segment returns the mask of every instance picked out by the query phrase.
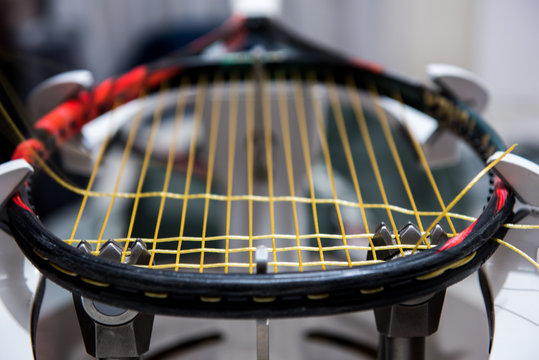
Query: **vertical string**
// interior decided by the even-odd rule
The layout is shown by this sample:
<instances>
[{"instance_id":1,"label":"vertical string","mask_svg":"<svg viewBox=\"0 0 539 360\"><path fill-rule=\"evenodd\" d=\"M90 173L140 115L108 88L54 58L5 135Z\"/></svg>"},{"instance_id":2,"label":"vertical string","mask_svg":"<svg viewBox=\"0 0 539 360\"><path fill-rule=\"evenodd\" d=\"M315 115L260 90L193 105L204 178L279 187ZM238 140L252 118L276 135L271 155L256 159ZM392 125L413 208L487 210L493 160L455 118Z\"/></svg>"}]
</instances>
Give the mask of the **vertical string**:
<instances>
[{"instance_id":1,"label":"vertical string","mask_svg":"<svg viewBox=\"0 0 539 360\"><path fill-rule=\"evenodd\" d=\"M310 150L309 146L308 133L306 121L305 106L301 79L300 75L296 73L297 74L293 74L293 90L296 113L300 134L300 138L304 162L310 194L310 200L313 216L313 221L315 229L317 242L322 268L325 271L325 266L323 248L320 237L320 233L318 219L314 186L313 180L311 158Z\"/></svg>"},{"instance_id":2,"label":"vertical string","mask_svg":"<svg viewBox=\"0 0 539 360\"><path fill-rule=\"evenodd\" d=\"M265 76L263 72L261 72L259 81L262 110L266 159L268 188L268 200L270 215L271 239L272 243L274 266L274 271L277 272L276 258L275 227L274 200L274 188L273 165L273 142L271 110L270 98L268 92Z\"/></svg>"},{"instance_id":3,"label":"vertical string","mask_svg":"<svg viewBox=\"0 0 539 360\"><path fill-rule=\"evenodd\" d=\"M337 193L333 171L325 127L322 105L319 97L316 93L316 78L315 74L311 72L308 76L309 85L311 90L311 97L313 104L313 108L323 154L324 159L332 191L333 201L342 236L342 239L345 250L348 266L351 267L352 263L349 252L345 230L341 212L337 200Z\"/></svg>"},{"instance_id":4,"label":"vertical string","mask_svg":"<svg viewBox=\"0 0 539 360\"><path fill-rule=\"evenodd\" d=\"M446 216L451 209L459 202L478 181L494 167L508 154L513 151L517 144L515 144L510 147L499 157L484 167L454 198L436 218L431 222L429 226L418 241L417 241L415 246L412 250L412 253L415 253L424 239L442 218Z\"/></svg>"},{"instance_id":5,"label":"vertical string","mask_svg":"<svg viewBox=\"0 0 539 360\"><path fill-rule=\"evenodd\" d=\"M254 160L254 111L255 113L254 99L255 85L254 80L246 83L246 100L245 104L246 118L247 156L247 166L248 188L248 226L249 228L248 233L249 241L248 239L249 257L249 273L253 273L253 255L252 251L253 239L253 182Z\"/></svg>"},{"instance_id":6,"label":"vertical string","mask_svg":"<svg viewBox=\"0 0 539 360\"><path fill-rule=\"evenodd\" d=\"M225 273L228 273L229 269L228 265L229 261L230 231L231 205L231 198L233 186L236 137L236 131L238 119L239 87L238 73L234 73L231 77L228 125L229 123L228 134L228 158L227 181L227 196L226 200L227 204L226 217L226 228L225 251Z\"/></svg>"},{"instance_id":7,"label":"vertical string","mask_svg":"<svg viewBox=\"0 0 539 360\"><path fill-rule=\"evenodd\" d=\"M145 180L153 149L153 144L155 140L155 136L160 123L162 114L157 109L162 108L165 97L166 90L163 85L159 92L158 99L159 103L158 104L152 120L152 124L148 141L145 151L143 160L139 176L132 210L127 235L127 239L131 238L134 224L141 196L142 188Z\"/></svg>"},{"instance_id":8,"label":"vertical string","mask_svg":"<svg viewBox=\"0 0 539 360\"><path fill-rule=\"evenodd\" d=\"M401 245L399 234L391 211L383 183L379 168L374 151L368 128L366 122L363 111L358 92L353 79L350 76L347 80L347 87L349 95L358 125L364 142L366 147L367 151L376 180L387 211L388 216L394 233L397 244ZM404 257L404 252L399 245L400 254Z\"/></svg>"},{"instance_id":9,"label":"vertical string","mask_svg":"<svg viewBox=\"0 0 539 360\"><path fill-rule=\"evenodd\" d=\"M103 142L93 167L89 180L85 189L82 201L78 211L76 219L68 242L69 246L73 243L74 237L78 228L82 214L84 210L91 190L104 156L104 154L110 140L110 133Z\"/></svg>"},{"instance_id":10,"label":"vertical string","mask_svg":"<svg viewBox=\"0 0 539 360\"><path fill-rule=\"evenodd\" d=\"M89 180L85 190L81 204L79 208L75 222L68 242L69 246L73 243L74 237L78 228L82 215L88 200L89 195L104 157L106 150L111 139L112 132L109 131L105 139L101 145L99 152L91 172ZM119 105L120 101L116 99L113 104L112 111ZM100 242L98 240L96 252L98 251L100 246ZM113 116L113 113L110 114Z\"/></svg>"},{"instance_id":11,"label":"vertical string","mask_svg":"<svg viewBox=\"0 0 539 360\"><path fill-rule=\"evenodd\" d=\"M206 195L210 195L213 178L213 174L217 141L217 137L219 130L219 125L221 114L222 93L223 81L222 76L219 72L214 79L214 83L212 87L213 91L213 95L211 119L210 132L210 141L207 170L206 183L206 190L205 188ZM209 210L209 196L206 196L205 199L203 220L203 224L201 244L200 272L202 273L204 268L204 254L208 214Z\"/></svg>"},{"instance_id":12,"label":"vertical string","mask_svg":"<svg viewBox=\"0 0 539 360\"><path fill-rule=\"evenodd\" d=\"M283 72L280 72L276 75L279 81L278 88L278 98L280 118L281 128L282 133L288 179L290 196L292 197L291 203L293 214L295 230L297 251L299 266L299 270L303 272L303 266L301 252L300 248L301 244L300 242L298 220L296 202L293 198L295 197L295 184L293 170L293 161L292 157L290 133L289 122L290 122L289 117L286 93L286 85Z\"/></svg>"},{"instance_id":13,"label":"vertical string","mask_svg":"<svg viewBox=\"0 0 539 360\"><path fill-rule=\"evenodd\" d=\"M375 111L382 127L383 132L389 147L400 177L413 210L420 231L423 235L424 231L420 216L416 206L415 201L408 182L394 139L392 134L386 114L379 102L379 97L376 88L373 86L370 90L375 102ZM430 243L425 237L425 242L428 248L430 248Z\"/></svg>"},{"instance_id":14,"label":"vertical string","mask_svg":"<svg viewBox=\"0 0 539 360\"><path fill-rule=\"evenodd\" d=\"M116 199L119 186L122 179L123 175L126 165L131 153L134 141L140 125L142 119L144 106L143 103L145 100L145 94L141 94L141 103L129 131L128 138L126 142L121 161L119 169L117 175L114 187L106 214L98 237L97 250L99 250L99 246L102 240L104 232L111 214L112 210L114 204ZM125 258L124 251L121 257ZM129 242L129 239L126 243L126 246Z\"/></svg>"},{"instance_id":15,"label":"vertical string","mask_svg":"<svg viewBox=\"0 0 539 360\"><path fill-rule=\"evenodd\" d=\"M187 100L188 80L184 77L182 80L181 86L178 92L178 98L176 102L176 108L172 136L168 154L164 180L161 195L160 203L153 237L151 254L148 266L153 266L157 247L157 240L162 220L166 199L167 199L166 194L168 191L173 167L176 154L176 150L181 126L185 113L185 107Z\"/></svg>"},{"instance_id":16,"label":"vertical string","mask_svg":"<svg viewBox=\"0 0 539 360\"><path fill-rule=\"evenodd\" d=\"M342 109L334 80L332 76L328 74L327 84L329 92L330 101L339 134L352 180L358 202L360 207L361 213L365 228L365 233L370 234L370 232L365 210L363 199L361 193L350 144L343 116ZM374 260L377 260L375 247L372 241L372 237L368 236L369 243L371 247L371 252Z\"/></svg>"},{"instance_id":17,"label":"vertical string","mask_svg":"<svg viewBox=\"0 0 539 360\"><path fill-rule=\"evenodd\" d=\"M187 171L184 192L184 196L182 204L182 210L180 224L179 236L176 254L175 268L176 272L179 268L180 260L180 254L182 243L185 226L185 223L190 186L193 171L197 142L201 125L204 106L204 102L207 88L207 74L201 74L198 79L197 90L195 102L194 119L195 122L189 150Z\"/></svg>"},{"instance_id":18,"label":"vertical string","mask_svg":"<svg viewBox=\"0 0 539 360\"><path fill-rule=\"evenodd\" d=\"M406 119L406 114L402 117L406 120L403 121L404 127L407 132L408 136L411 140L414 148L419 158L423 168L425 170L426 174L441 208L444 212L446 207L429 165L423 150L421 146L418 142L416 138L411 132ZM454 237L457 233L450 216L446 214L446 219L451 229L453 235ZM405 110L405 106L400 96L401 95L397 93L395 98L400 102L403 107L403 111Z\"/></svg>"}]
</instances>

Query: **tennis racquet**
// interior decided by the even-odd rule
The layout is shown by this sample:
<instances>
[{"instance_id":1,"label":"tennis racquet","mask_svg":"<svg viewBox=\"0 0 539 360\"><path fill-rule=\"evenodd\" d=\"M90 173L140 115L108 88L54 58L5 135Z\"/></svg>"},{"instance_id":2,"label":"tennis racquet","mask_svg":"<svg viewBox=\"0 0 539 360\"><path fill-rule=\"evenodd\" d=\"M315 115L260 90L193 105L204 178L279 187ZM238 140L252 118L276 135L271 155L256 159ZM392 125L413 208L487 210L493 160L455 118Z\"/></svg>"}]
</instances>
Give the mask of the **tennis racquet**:
<instances>
[{"instance_id":1,"label":"tennis racquet","mask_svg":"<svg viewBox=\"0 0 539 360\"><path fill-rule=\"evenodd\" d=\"M236 17L177 53L114 78L110 78L62 103L34 124L34 136L19 144L12 159L24 159L78 197L72 228L55 235L42 222L30 198L35 184L30 179L13 197L7 207L11 229L21 250L44 275L76 294L125 308L153 313L224 318L268 318L333 314L389 305L435 293L475 272L494 252L499 244L490 238L503 236L502 224L512 215L514 197L501 180L490 174L490 182L470 201L478 212L464 217L457 212L461 189L468 190L473 182L455 168L431 168L415 131L426 126L451 134L462 150L464 162L482 169L491 153L505 149L502 141L480 116L448 94L395 75L376 64L334 53L298 38L268 19ZM129 119L117 134L111 131L100 147L85 187L76 186L49 164L50 155L80 135L84 127L99 119L105 132L117 118ZM100 221L84 225L86 220L98 217Z\"/></svg>"}]
</instances>

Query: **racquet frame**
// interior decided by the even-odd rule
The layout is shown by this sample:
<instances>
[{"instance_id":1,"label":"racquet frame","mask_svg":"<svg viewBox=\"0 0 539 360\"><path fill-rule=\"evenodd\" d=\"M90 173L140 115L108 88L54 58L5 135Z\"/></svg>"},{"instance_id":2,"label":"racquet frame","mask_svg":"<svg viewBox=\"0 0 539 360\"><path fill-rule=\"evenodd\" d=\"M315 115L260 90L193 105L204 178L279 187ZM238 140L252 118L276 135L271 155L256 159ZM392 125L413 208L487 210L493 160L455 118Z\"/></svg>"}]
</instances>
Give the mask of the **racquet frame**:
<instances>
[{"instance_id":1,"label":"racquet frame","mask_svg":"<svg viewBox=\"0 0 539 360\"><path fill-rule=\"evenodd\" d=\"M483 212L470 227L441 246L425 250L413 255L375 264L336 270L267 274L200 274L141 268L105 260L67 245L43 226L27 199L28 187L23 188L8 205L8 213L13 234L24 253L44 275L77 294L115 305L146 312L206 317L261 318L321 315L360 310L393 304L439 291L476 271L497 248L498 243L490 240L493 236L502 237L505 230L500 226L512 215L514 198L501 181L496 180L491 197ZM380 66L322 50L289 35L269 20L234 18L220 30L207 36L190 46L187 58L184 53L147 66L141 66L120 77L108 79L91 90L82 92L75 98L67 101L36 123L36 137L20 144L13 157L35 162L35 153L44 158L70 138L77 135L84 124L117 105L134 99L142 92L156 92L164 80L173 88L186 76L193 83L203 74L220 73L225 81L233 75L245 79L253 78L253 62L262 62L268 79L275 79L277 73L305 81L312 74L322 83L330 73L337 85L348 85L351 79L356 89L368 89L374 85L380 96L394 97L397 88L401 102L435 118L441 126L464 138L484 162L493 152L504 149L502 141L479 116L457 101L424 86L383 71ZM249 31L259 36L284 40L302 52L269 52L261 57L250 54L230 55L217 60L196 55L220 37L239 38ZM66 111L72 116L66 123L64 115Z\"/></svg>"}]
</instances>

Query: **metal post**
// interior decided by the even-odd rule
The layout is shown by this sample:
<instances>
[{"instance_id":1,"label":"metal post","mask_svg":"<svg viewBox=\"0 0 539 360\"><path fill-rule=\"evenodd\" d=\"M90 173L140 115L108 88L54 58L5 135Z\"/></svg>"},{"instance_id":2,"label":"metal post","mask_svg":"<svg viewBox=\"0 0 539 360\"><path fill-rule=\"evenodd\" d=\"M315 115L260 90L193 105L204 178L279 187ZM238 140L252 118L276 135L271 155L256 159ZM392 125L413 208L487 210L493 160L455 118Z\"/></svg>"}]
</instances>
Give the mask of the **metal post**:
<instances>
[{"instance_id":1,"label":"metal post","mask_svg":"<svg viewBox=\"0 0 539 360\"><path fill-rule=\"evenodd\" d=\"M432 334L438 329L445 294L445 290L442 291L398 304L374 309L376 323L380 336L378 356L378 360L423 360L425 356L425 337ZM415 244L421 237L421 233L415 224L408 223L398 231L402 244ZM383 222L376 230L372 240L375 246L394 245L394 240L386 226ZM447 236L441 227L437 225L430 234L430 240L432 244L440 244L447 241ZM379 250L375 253L379 259L387 259L398 255L396 251ZM372 259L373 255L369 253L367 258Z\"/></svg>"},{"instance_id":2,"label":"metal post","mask_svg":"<svg viewBox=\"0 0 539 360\"><path fill-rule=\"evenodd\" d=\"M269 319L256 319L256 332L257 354L257 360L269 360ZM255 252L256 270L257 274L263 274L267 273L268 253L267 248L263 246L259 246Z\"/></svg>"},{"instance_id":3,"label":"metal post","mask_svg":"<svg viewBox=\"0 0 539 360\"><path fill-rule=\"evenodd\" d=\"M87 353L101 360L137 360L142 359L142 355L149 350L154 314L143 314L136 311L121 308L82 297L74 294L73 299ZM148 263L149 255L143 242L138 240L131 248L131 254L125 261L133 264L142 263ZM114 261L121 261L122 247L110 240L102 248L99 256ZM79 246L80 251L90 252L91 248L89 244L83 241Z\"/></svg>"},{"instance_id":4,"label":"metal post","mask_svg":"<svg viewBox=\"0 0 539 360\"><path fill-rule=\"evenodd\" d=\"M425 337L420 337L407 338L399 337L390 337L380 334L378 360L425 360Z\"/></svg>"},{"instance_id":5,"label":"metal post","mask_svg":"<svg viewBox=\"0 0 539 360\"><path fill-rule=\"evenodd\" d=\"M421 360L425 358L425 338L437 331L441 315L445 293L445 289L431 296L425 297L404 303L376 309L374 310L377 327L380 334L380 338L378 360Z\"/></svg>"}]
</instances>

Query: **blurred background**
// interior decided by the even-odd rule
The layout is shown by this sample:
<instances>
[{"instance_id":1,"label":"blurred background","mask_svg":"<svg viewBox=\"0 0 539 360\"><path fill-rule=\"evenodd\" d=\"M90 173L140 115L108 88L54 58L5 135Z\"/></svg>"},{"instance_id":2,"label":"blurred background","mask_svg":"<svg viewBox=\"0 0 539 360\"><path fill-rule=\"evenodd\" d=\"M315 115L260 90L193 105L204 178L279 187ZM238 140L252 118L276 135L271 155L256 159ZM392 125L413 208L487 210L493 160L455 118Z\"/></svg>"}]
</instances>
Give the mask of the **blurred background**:
<instances>
[{"instance_id":1,"label":"blurred background","mask_svg":"<svg viewBox=\"0 0 539 360\"><path fill-rule=\"evenodd\" d=\"M508 142L534 137L538 128L537 116L539 109L537 98L539 91L537 60L539 56L539 47L536 47L539 24L534 18L539 11L539 4L532 0L519 0L510 2L494 2L486 0L459 0L448 2L443 1L411 0L406 2L353 0L288 0L282 2L281 12L275 16L295 31L320 43L352 55L362 57L382 64L386 67L423 81L425 66L430 63L446 63L460 66L477 74L490 90L491 100L486 115ZM21 55L25 58L2 57L3 62L15 61L23 70L25 78L35 72L27 87L34 85L30 83L61 69L86 68L92 71L98 80L122 70L136 61L149 59L152 54L141 55L144 50L152 49L155 55L181 44L226 19L232 12L229 0L154 0L150 2L141 0L0 0L1 38L3 53L11 47L13 56Z\"/></svg>"},{"instance_id":2,"label":"blurred background","mask_svg":"<svg viewBox=\"0 0 539 360\"><path fill-rule=\"evenodd\" d=\"M291 29L309 39L347 54L380 63L385 67L421 81L426 81L425 66L431 63L447 63L470 70L482 79L490 94L490 101L484 116L509 144L520 143L516 151L535 161L539 160L539 68L538 23L539 2L532 0L497 2L485 0L434 1L430 0L386 1L351 0L283 0L280 11L274 16ZM17 111L16 99L23 104L28 93L37 83L57 73L74 69L89 69L98 81L179 48L189 41L211 29L229 17L232 12L231 1L223 0L0 0L0 73L15 90L16 100L2 93L0 100L20 123L26 120L25 115ZM9 340L17 331L8 318L0 318L0 339L11 346L1 348L12 351L11 358L19 358L17 345ZM9 158L10 139L4 132L1 147L2 160ZM471 309L482 309L481 299L463 299ZM482 349L479 353L484 355L486 330L479 326ZM462 292L470 289L464 283ZM479 294L477 288L471 293Z\"/></svg>"}]
</instances>

